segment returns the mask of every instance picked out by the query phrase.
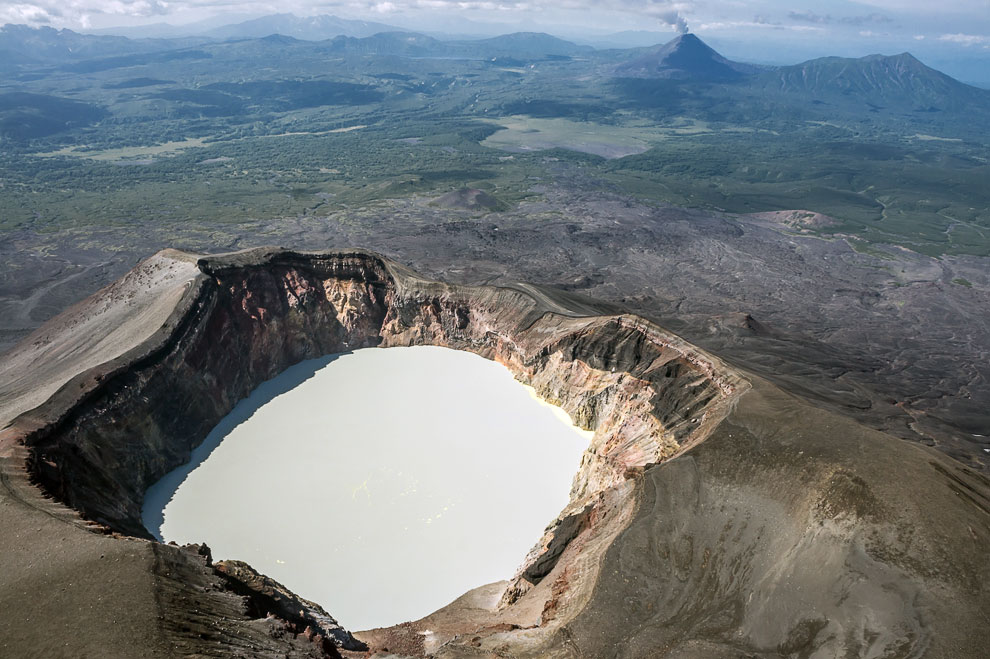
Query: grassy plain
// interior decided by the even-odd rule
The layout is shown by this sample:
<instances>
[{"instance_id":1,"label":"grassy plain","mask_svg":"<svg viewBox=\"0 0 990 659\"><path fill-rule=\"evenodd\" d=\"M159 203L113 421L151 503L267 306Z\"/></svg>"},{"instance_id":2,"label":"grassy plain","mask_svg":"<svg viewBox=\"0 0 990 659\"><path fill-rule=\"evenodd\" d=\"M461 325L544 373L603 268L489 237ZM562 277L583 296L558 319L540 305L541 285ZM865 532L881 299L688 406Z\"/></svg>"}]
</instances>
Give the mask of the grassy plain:
<instances>
[{"instance_id":1,"label":"grassy plain","mask_svg":"<svg viewBox=\"0 0 990 659\"><path fill-rule=\"evenodd\" d=\"M553 165L562 161L579 165L582 176L646 201L742 213L803 208L835 217L840 224L814 230L852 235L864 244L892 243L928 254L990 254L990 171L986 138L964 114L861 110L843 98L829 105L740 86L615 79L609 75L616 54L569 58L532 58L512 66L482 60L373 56L329 56L312 43L279 44L262 41L208 45L183 58L154 58L138 65L116 60L66 70L46 69L0 85L0 230L56 231L64 226L121 225L138 219L208 226L259 218L318 215L395 198L439 195L464 187L482 188L509 205L541 196L540 185L571 170Z\"/></svg>"}]
</instances>

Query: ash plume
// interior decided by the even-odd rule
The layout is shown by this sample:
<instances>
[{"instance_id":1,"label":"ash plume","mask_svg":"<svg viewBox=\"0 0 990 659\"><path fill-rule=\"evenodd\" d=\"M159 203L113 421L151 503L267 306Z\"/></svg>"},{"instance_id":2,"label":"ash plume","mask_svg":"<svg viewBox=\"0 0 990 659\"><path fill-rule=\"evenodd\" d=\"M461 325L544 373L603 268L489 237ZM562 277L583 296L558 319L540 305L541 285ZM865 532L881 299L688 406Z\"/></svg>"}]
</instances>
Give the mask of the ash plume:
<instances>
[{"instance_id":1,"label":"ash plume","mask_svg":"<svg viewBox=\"0 0 990 659\"><path fill-rule=\"evenodd\" d=\"M678 33L682 35L689 33L689 28L685 19L677 11L669 11L657 15L660 21L675 28Z\"/></svg>"}]
</instances>

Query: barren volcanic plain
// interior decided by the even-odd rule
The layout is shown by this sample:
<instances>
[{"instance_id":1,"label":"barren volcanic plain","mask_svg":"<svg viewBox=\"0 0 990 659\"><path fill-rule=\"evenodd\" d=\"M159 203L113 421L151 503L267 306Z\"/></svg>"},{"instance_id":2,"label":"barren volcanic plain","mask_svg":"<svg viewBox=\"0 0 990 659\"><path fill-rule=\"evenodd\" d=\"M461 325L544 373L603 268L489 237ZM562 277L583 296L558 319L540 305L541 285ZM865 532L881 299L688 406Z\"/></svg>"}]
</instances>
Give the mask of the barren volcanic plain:
<instances>
[{"instance_id":1,"label":"barren volcanic plain","mask_svg":"<svg viewBox=\"0 0 990 659\"><path fill-rule=\"evenodd\" d=\"M258 249L214 257L167 250L142 263L124 278L50 321L16 347L3 362L1 546L5 560L0 595L4 615L0 632L4 653L16 656L94 656L364 656L367 652L405 656L642 656L658 650L677 657L894 656L978 657L987 644L990 484L985 476L923 445L900 440L802 400L617 306L531 285L468 287L434 282L371 252ZM150 539L139 518L145 488L181 462L225 414L256 385L302 359L373 345L437 345L474 352L503 364L595 435L572 485L569 503L539 540L512 581L482 586L422 620L354 634L340 628L328 613L236 560L213 563L206 547L162 545Z\"/></svg>"}]
</instances>

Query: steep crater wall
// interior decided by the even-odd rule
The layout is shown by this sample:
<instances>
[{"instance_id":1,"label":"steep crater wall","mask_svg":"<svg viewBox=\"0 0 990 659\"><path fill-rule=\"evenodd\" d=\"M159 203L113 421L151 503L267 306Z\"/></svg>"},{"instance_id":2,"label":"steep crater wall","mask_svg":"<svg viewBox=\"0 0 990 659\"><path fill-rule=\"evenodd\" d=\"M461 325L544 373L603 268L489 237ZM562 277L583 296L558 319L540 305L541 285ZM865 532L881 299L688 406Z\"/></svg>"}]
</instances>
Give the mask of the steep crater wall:
<instances>
[{"instance_id":1,"label":"steep crater wall","mask_svg":"<svg viewBox=\"0 0 990 659\"><path fill-rule=\"evenodd\" d=\"M990 618L990 480L928 448L903 442L816 407L753 376L745 376L635 315L559 292L528 286L466 288L430 282L387 260L368 252L298 253L276 249L202 258L174 252L159 254L110 287L43 326L0 364L0 636L25 655L63 656L69 646L80 656L337 656L350 651L433 657L789 657L983 657L990 640L986 619ZM423 344L468 350L500 362L595 434L573 483L570 500L508 582L485 585L419 621L350 636L328 613L236 560L211 566L206 547L178 548L150 541L139 520L145 487L179 464L229 410L254 387L299 360L361 347Z\"/></svg>"},{"instance_id":2,"label":"steep crater wall","mask_svg":"<svg viewBox=\"0 0 990 659\"><path fill-rule=\"evenodd\" d=\"M596 432L573 483L570 502L539 540L502 596L502 608L511 607L555 570L594 573L602 551L627 522L633 508L629 479L700 440L720 421L746 382L713 359L640 318L611 312L557 294L520 288L458 287L431 282L373 254L360 252L318 254L256 249L245 253L198 259L200 272L167 332L136 359L109 364L70 382L34 416L48 420L25 437L30 474L46 492L111 531L148 538L140 517L144 491L160 477L185 461L217 422L259 384L300 360L371 346L437 345L473 352L503 363L547 400L563 407L583 427ZM594 578L559 580L535 594L519 621L538 624L575 615L590 592ZM67 395L79 399L62 413Z\"/></svg>"}]
</instances>

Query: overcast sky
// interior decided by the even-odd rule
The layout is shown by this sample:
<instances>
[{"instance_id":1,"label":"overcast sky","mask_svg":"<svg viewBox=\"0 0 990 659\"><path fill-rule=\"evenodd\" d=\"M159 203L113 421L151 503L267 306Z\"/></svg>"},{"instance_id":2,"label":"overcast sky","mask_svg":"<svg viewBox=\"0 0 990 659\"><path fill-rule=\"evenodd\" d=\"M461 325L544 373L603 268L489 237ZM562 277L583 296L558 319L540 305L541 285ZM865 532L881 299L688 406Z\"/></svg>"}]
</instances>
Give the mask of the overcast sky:
<instances>
[{"instance_id":1,"label":"overcast sky","mask_svg":"<svg viewBox=\"0 0 990 659\"><path fill-rule=\"evenodd\" d=\"M728 41L790 41L796 45L863 44L864 51L907 50L914 47L967 49L980 56L990 55L990 0L863 0L857 3L846 0L699 0L695 1L619 0L505 1L491 0L245 0L0 0L0 23L22 23L81 29L163 22L178 24L219 17L221 23L277 12L290 12L299 15L335 14L347 18L362 18L402 26L452 31L465 26L464 21L503 24L508 30L531 29L566 35L627 30L650 30L670 32L688 29L704 38Z\"/></svg>"}]
</instances>

